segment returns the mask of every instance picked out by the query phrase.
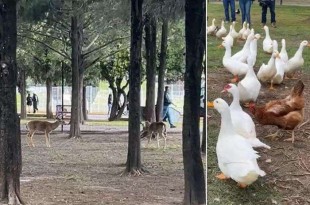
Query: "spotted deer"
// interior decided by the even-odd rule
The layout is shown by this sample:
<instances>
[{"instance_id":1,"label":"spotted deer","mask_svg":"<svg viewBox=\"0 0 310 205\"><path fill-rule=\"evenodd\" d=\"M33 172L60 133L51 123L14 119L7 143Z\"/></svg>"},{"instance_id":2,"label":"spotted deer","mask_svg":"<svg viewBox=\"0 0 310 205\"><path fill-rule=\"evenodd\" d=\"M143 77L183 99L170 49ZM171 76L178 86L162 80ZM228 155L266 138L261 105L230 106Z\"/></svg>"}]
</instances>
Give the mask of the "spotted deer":
<instances>
[{"instance_id":1,"label":"spotted deer","mask_svg":"<svg viewBox=\"0 0 310 205\"><path fill-rule=\"evenodd\" d=\"M33 147L35 147L35 146L32 139L33 136L36 131L43 132L45 133L46 141L46 146L49 147L50 147L50 135L48 135L60 125L66 123L60 119L56 118L56 121L52 123L51 122L35 120L33 121L29 121L26 126L29 132L28 131L27 138L27 142L28 146L30 146L29 141L30 140L32 148Z\"/></svg>"},{"instance_id":2,"label":"spotted deer","mask_svg":"<svg viewBox=\"0 0 310 205\"><path fill-rule=\"evenodd\" d=\"M144 126L142 123L143 127L143 130L141 131L140 138L142 138L147 137L148 141L147 146L148 146L150 142L153 135L154 133L157 141L157 146L159 149L159 134L163 139L164 137L164 150L166 147L166 139L167 137L166 126L164 122L152 122L146 121Z\"/></svg>"}]
</instances>

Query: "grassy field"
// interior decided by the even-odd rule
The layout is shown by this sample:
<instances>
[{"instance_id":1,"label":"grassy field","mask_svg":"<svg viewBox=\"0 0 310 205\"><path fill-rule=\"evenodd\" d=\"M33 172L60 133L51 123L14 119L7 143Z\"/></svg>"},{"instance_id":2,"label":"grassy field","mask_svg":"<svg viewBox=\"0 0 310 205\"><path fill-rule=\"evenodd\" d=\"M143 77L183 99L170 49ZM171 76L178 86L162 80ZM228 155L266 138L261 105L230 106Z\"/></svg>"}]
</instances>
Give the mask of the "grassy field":
<instances>
[{"instance_id":1,"label":"grassy field","mask_svg":"<svg viewBox=\"0 0 310 205\"><path fill-rule=\"evenodd\" d=\"M208 153L207 158L208 192L208 204L224 205L237 204L247 205L254 204L304 204L308 202L295 201L285 202L285 197L304 196L299 194L294 193L295 189L291 183L286 184L288 188L284 191L280 189L276 188L276 183L271 182L277 180L278 175L272 174L270 169L277 166L272 163L266 166L266 157L275 156L276 149L269 152L261 152L262 159L258 160L263 169L267 171L267 176L263 178L259 178L259 180L243 191L237 187L235 182L231 180L224 182L216 179L214 176L220 172L217 162L215 148L219 131L220 115L215 111L207 111L212 117L208 122ZM284 5L282 6L276 5L276 12L277 28L270 28L270 34L271 38L277 40L279 45L279 49L281 49L281 38L286 39L287 51L290 59L298 48L301 41L305 40L309 40L310 27L308 26L310 22L310 11L309 7L294 6ZM208 79L208 100L212 100L218 97L224 97L219 92L232 76L232 75L223 68L222 61L225 50L216 48L222 42L213 36L207 36L207 57ZM223 6L221 3L209 3L207 6L208 26L214 17L216 20L216 25L220 25L220 21L224 17ZM261 17L261 8L255 0L251 11L252 25L256 33L260 33L264 38L265 34L260 23ZM270 57L262 52L262 38L258 42L258 53L255 70L258 70L262 63L267 63ZM310 49L306 47L303 54L305 62L303 68L303 73L309 76L310 58ZM268 140L272 147L279 149L303 152L288 144L281 142L278 144L273 144ZM245 43L241 43L235 44L232 50L233 54L240 50ZM237 20L236 31L241 30L241 16L237 14ZM267 129L263 130L259 127L259 136L266 134ZM284 159L277 159L278 156L273 158L276 163L280 162L285 164ZM267 19L267 25L270 25L270 15L268 10ZM309 178L300 180L306 184L309 184ZM229 29L229 23L224 26ZM288 154L291 156L296 156L296 154ZM306 159L308 165L310 160ZM281 168L279 172L284 172ZM285 173L289 176L290 172ZM281 176L286 175L281 173ZM238 9L238 2L236 6ZM288 86L287 83L284 87Z\"/></svg>"}]
</instances>

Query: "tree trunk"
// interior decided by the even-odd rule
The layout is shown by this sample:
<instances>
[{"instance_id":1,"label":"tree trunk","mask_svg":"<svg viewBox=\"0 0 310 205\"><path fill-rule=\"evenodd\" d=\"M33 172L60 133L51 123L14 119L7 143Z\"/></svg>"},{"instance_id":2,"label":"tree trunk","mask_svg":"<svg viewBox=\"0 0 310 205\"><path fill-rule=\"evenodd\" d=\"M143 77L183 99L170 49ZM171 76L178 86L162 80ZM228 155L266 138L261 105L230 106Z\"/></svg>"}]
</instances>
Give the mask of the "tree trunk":
<instances>
[{"instance_id":1,"label":"tree trunk","mask_svg":"<svg viewBox=\"0 0 310 205\"><path fill-rule=\"evenodd\" d=\"M141 55L142 33L143 25L142 12L142 8L143 0L131 0L131 38L130 57L129 80L129 90L130 94L129 103L129 127L128 150L126 168L125 172L130 173L135 175L139 175L142 169L141 162L140 135L140 118L141 114L140 105L140 97L141 85L140 87L141 79Z\"/></svg>"},{"instance_id":2,"label":"tree trunk","mask_svg":"<svg viewBox=\"0 0 310 205\"><path fill-rule=\"evenodd\" d=\"M84 105L84 101L85 100L86 103L86 98L84 100L84 93L83 94L84 84L83 82L85 80L83 79L84 77L82 73L80 72L79 82L80 94L79 92L80 98L80 123L83 124L85 123L84 112L83 113L84 106L86 106L86 104Z\"/></svg>"},{"instance_id":3,"label":"tree trunk","mask_svg":"<svg viewBox=\"0 0 310 205\"><path fill-rule=\"evenodd\" d=\"M146 51L147 55L146 62L146 77L147 81L146 86L146 119L144 120L151 122L155 121L155 91L156 69L156 33L157 35L156 28L156 19L155 17L148 14L146 16L145 33L146 37L145 38Z\"/></svg>"},{"instance_id":4,"label":"tree trunk","mask_svg":"<svg viewBox=\"0 0 310 205\"><path fill-rule=\"evenodd\" d=\"M46 111L47 119L51 119L53 118L52 107L51 97L52 89L52 82L51 78L47 78L46 81L47 100L46 101Z\"/></svg>"},{"instance_id":5,"label":"tree trunk","mask_svg":"<svg viewBox=\"0 0 310 205\"><path fill-rule=\"evenodd\" d=\"M82 31L81 16L76 13L80 12L77 7L78 2L76 0L72 0L73 11L75 11L75 15L71 17L71 37L72 53L71 57L72 69L72 92L71 115L71 120L70 133L69 138L79 138L81 137L80 126L81 108L80 103L81 105L80 94L80 86L79 88L80 80L79 82L80 74L80 61L82 44L81 38L83 37L82 35Z\"/></svg>"},{"instance_id":6,"label":"tree trunk","mask_svg":"<svg viewBox=\"0 0 310 205\"><path fill-rule=\"evenodd\" d=\"M20 118L22 119L26 119L27 115L27 111L26 106L27 108L26 101L26 81L25 70L23 67L21 70L20 76L21 74L20 78L21 80L20 87L21 103L21 109Z\"/></svg>"},{"instance_id":7,"label":"tree trunk","mask_svg":"<svg viewBox=\"0 0 310 205\"><path fill-rule=\"evenodd\" d=\"M0 204L23 204L23 203L20 197L20 175L22 167L21 153L20 122L17 114L16 97L17 76L16 55L17 31L16 20L16 0L0 0L0 77Z\"/></svg>"},{"instance_id":8,"label":"tree trunk","mask_svg":"<svg viewBox=\"0 0 310 205\"><path fill-rule=\"evenodd\" d=\"M186 64L184 88L185 92L184 103L183 130L183 152L184 174L185 183L184 204L189 205L198 205L206 203L206 196L204 172L200 149L200 132L199 127L200 115L200 103L201 81L202 65L204 50L203 39L205 39L205 0L186 0L185 13L186 52Z\"/></svg>"},{"instance_id":9,"label":"tree trunk","mask_svg":"<svg viewBox=\"0 0 310 205\"><path fill-rule=\"evenodd\" d=\"M83 86L83 97L82 108L84 121L87 120L88 120L87 104L86 91L86 86Z\"/></svg>"},{"instance_id":10,"label":"tree trunk","mask_svg":"<svg viewBox=\"0 0 310 205\"><path fill-rule=\"evenodd\" d=\"M168 28L168 21L165 17L163 20L162 30L161 45L161 49L159 62L158 81L158 86L156 112L156 118L157 122L162 121L162 115L164 99L164 85L165 81L164 80L165 76L166 64L167 48Z\"/></svg>"}]
</instances>

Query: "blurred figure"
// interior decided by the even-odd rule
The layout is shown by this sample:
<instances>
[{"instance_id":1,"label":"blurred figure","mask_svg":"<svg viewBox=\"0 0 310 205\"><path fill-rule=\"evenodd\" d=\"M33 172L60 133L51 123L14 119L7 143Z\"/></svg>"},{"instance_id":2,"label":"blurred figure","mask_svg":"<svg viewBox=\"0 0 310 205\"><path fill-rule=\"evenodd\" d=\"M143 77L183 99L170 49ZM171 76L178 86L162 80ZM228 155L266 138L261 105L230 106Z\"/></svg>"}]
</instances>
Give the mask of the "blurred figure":
<instances>
[{"instance_id":1,"label":"blurred figure","mask_svg":"<svg viewBox=\"0 0 310 205\"><path fill-rule=\"evenodd\" d=\"M38 106L37 108L39 100L37 95L34 93L33 94L32 100L33 104L33 113L37 113L35 112L38 111Z\"/></svg>"},{"instance_id":2,"label":"blurred figure","mask_svg":"<svg viewBox=\"0 0 310 205\"><path fill-rule=\"evenodd\" d=\"M173 124L170 114L171 116L170 109L170 105L173 104L172 100L171 100L169 88L168 86L165 86L164 97L163 115L163 119L168 119L169 125L170 123L170 128L175 128L177 127Z\"/></svg>"},{"instance_id":3,"label":"blurred figure","mask_svg":"<svg viewBox=\"0 0 310 205\"><path fill-rule=\"evenodd\" d=\"M28 93L28 95L26 99L26 103L28 108L28 112L29 114L32 106L32 96L31 98L30 93Z\"/></svg>"},{"instance_id":4,"label":"blurred figure","mask_svg":"<svg viewBox=\"0 0 310 205\"><path fill-rule=\"evenodd\" d=\"M271 23L272 27L276 28L275 10L275 0L259 0L259 4L262 8L262 18L261 20L262 26L266 25L266 21L267 9L269 8L271 16Z\"/></svg>"},{"instance_id":5,"label":"blurred figure","mask_svg":"<svg viewBox=\"0 0 310 205\"><path fill-rule=\"evenodd\" d=\"M251 10L252 0L239 0L239 4L241 12L242 18L242 23L246 21L248 23L251 25L250 10Z\"/></svg>"},{"instance_id":6,"label":"blurred figure","mask_svg":"<svg viewBox=\"0 0 310 205\"><path fill-rule=\"evenodd\" d=\"M110 115L112 106L112 96L113 95L109 94L108 101L108 115Z\"/></svg>"}]
</instances>

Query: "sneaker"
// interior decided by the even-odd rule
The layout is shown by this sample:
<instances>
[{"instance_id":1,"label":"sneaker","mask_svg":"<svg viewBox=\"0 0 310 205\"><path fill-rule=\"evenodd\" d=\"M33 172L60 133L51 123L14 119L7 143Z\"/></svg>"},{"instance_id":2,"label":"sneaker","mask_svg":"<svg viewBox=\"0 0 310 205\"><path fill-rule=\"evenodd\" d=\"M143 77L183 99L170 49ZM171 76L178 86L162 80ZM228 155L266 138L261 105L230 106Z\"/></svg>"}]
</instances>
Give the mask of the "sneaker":
<instances>
[{"instance_id":1,"label":"sneaker","mask_svg":"<svg viewBox=\"0 0 310 205\"><path fill-rule=\"evenodd\" d=\"M171 125L170 128L176 128L176 126L175 125Z\"/></svg>"},{"instance_id":2,"label":"sneaker","mask_svg":"<svg viewBox=\"0 0 310 205\"><path fill-rule=\"evenodd\" d=\"M278 28L277 27L275 23L272 23L272 27L274 28Z\"/></svg>"},{"instance_id":3,"label":"sneaker","mask_svg":"<svg viewBox=\"0 0 310 205\"><path fill-rule=\"evenodd\" d=\"M267 24L264 23L262 23L262 27L263 27Z\"/></svg>"}]
</instances>

